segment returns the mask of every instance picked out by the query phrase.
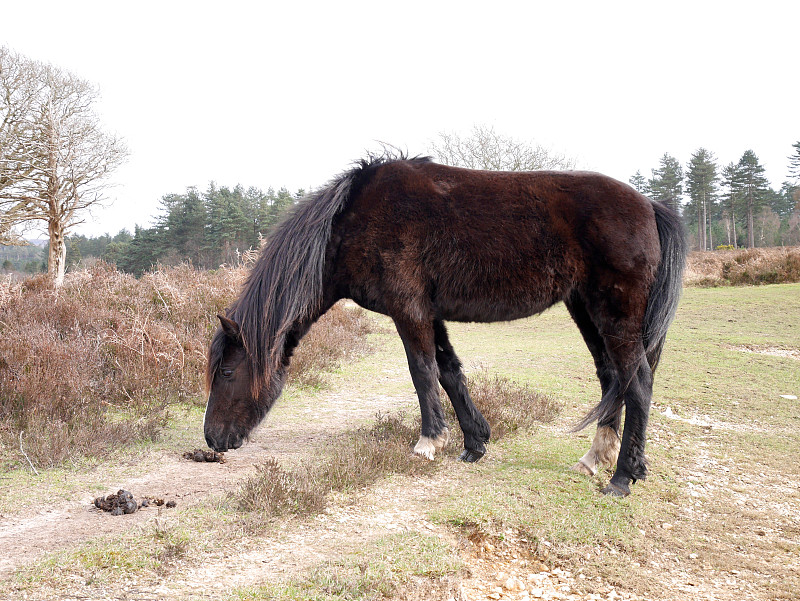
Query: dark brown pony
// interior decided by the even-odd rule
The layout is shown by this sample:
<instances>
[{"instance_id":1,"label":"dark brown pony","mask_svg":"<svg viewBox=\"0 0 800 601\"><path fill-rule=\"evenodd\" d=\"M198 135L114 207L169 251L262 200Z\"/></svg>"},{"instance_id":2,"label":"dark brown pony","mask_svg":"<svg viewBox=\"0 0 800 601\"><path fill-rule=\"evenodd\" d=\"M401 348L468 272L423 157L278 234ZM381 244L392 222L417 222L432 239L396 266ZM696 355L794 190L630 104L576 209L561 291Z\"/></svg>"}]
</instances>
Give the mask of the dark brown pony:
<instances>
[{"instance_id":1,"label":"dark brown pony","mask_svg":"<svg viewBox=\"0 0 800 601\"><path fill-rule=\"evenodd\" d=\"M563 300L594 357L603 397L580 426L598 420L598 432L590 450L575 467L588 475L616 460L616 470L604 493L626 495L631 481L646 478L645 440L654 371L679 299L686 244L679 217L666 206L651 201L625 184L598 174L582 172L485 172L442 166L424 158L371 157L301 202L273 233L237 299L224 316L210 346L207 379L210 392L204 423L205 439L217 452L239 447L279 397L292 352L313 323L337 301L347 297L367 309L391 316L402 339L421 408L421 437L413 451L431 459L449 438L439 396L440 383L453 403L464 438L463 460L475 461L484 455L491 430L469 396L459 361L448 339L444 321L487 322L518 319L538 313ZM623 406L627 412L621 442L618 434Z\"/></svg>"}]
</instances>

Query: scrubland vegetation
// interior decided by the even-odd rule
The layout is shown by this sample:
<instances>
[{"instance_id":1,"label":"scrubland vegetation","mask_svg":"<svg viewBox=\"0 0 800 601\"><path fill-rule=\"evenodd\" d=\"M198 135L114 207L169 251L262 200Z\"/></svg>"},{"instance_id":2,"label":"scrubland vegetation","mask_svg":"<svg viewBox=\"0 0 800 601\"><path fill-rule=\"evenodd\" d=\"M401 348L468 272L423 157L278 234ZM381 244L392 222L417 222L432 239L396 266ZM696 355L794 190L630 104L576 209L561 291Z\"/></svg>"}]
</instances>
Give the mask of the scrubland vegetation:
<instances>
[{"instance_id":1,"label":"scrubland vegetation","mask_svg":"<svg viewBox=\"0 0 800 601\"><path fill-rule=\"evenodd\" d=\"M732 285L752 285L800 282L800 247L772 247L735 250L721 250L689 253L684 285L702 287Z\"/></svg>"},{"instance_id":2,"label":"scrubland vegetation","mask_svg":"<svg viewBox=\"0 0 800 601\"><path fill-rule=\"evenodd\" d=\"M234 299L246 274L246 267L203 271L185 265L155 269L137 279L99 261L90 269L68 273L63 286L57 291L44 274L20 281L9 278L0 281L0 436L4 449L3 460L7 467L26 465L45 468L85 456L92 456L130 443L155 439L167 423L170 407L176 403L203 404L203 384L207 344L217 324L216 316ZM800 247L781 248L696 252L690 254L686 277L687 286L721 286L800 282ZM362 309L336 307L313 328L293 358L291 377L296 384L313 388L324 384L324 373L344 359L367 351L367 334L375 325Z\"/></svg>"},{"instance_id":3,"label":"scrubland vegetation","mask_svg":"<svg viewBox=\"0 0 800 601\"><path fill-rule=\"evenodd\" d=\"M278 546L282 536L353 513L370 490L387 488L402 496L425 480L438 496L418 500L414 510L448 534L445 538L423 529L361 540L344 524L336 536L355 547L277 582L232 590L228 598L369 599L405 594L420 582L438 583L446 591L458 590L458 582L494 577L488 567L500 562L514 569L513 553L541 568L586 573L586 581L570 585L589 594L615 586L654 599L694 598L712 592L720 598L791 598L797 547L791 523L799 510L796 493L783 494L799 475L784 459L796 446L797 360L797 286L737 286L797 280L798 249L698 252L690 256L686 291L657 376L648 447L652 475L626 500L608 500L598 493L609 473L588 480L568 468L588 448L591 432L570 435L567 430L597 397L592 361L563 307L529 320L494 325L452 324L451 335L466 366L472 397L492 424L492 447L478 465L455 466L462 442L451 412L453 439L438 462L422 461L409 453L420 431L414 401L405 410L353 424L349 415L331 416L338 426L291 458L267 453L236 483L219 490L220 494L137 529L69 548L19 570L0 589L0 596L45 591L55 599L68 585L75 595L122 589L130 580L153 584L172 580L211 552L230 553L246 541ZM199 426L206 347L219 313L233 300L246 273L243 268L204 272L185 266L157 269L137 279L99 263L89 270L69 273L57 292L43 276L0 284L0 454L9 511L25 482L42 481L48 472L86 474L84 461L112 463L135 447L143 455L153 441L173 436L175 417L190 416L194 432ZM296 404L317 402L329 386L346 396L399 395L385 369L408 381L401 346L388 321L346 304L335 307L306 336L292 365L288 398L271 420L303 420ZM773 505L788 517L775 521ZM216 558L226 566L234 559Z\"/></svg>"},{"instance_id":4,"label":"scrubland vegetation","mask_svg":"<svg viewBox=\"0 0 800 601\"><path fill-rule=\"evenodd\" d=\"M245 269L198 270L183 266L155 270L138 279L98 262L91 270L70 273L57 291L44 274L18 283L8 278L0 283L0 437L6 469L29 464L41 469L86 456L94 456L133 442L156 439L167 422L170 408L178 403L202 404L207 345L217 325L217 317L235 297L246 273ZM327 314L299 348L289 378L309 387L322 384L322 372L345 356L363 351L371 322L362 310L336 308Z\"/></svg>"}]
</instances>

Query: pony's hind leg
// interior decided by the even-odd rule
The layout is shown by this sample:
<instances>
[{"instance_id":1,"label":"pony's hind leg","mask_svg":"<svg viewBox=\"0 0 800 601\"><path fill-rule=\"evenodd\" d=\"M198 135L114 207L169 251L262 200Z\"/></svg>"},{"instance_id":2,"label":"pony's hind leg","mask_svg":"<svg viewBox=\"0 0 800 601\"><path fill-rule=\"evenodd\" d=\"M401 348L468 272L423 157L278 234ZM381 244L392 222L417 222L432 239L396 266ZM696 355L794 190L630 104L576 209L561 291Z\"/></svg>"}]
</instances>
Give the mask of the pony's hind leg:
<instances>
[{"instance_id":1,"label":"pony's hind leg","mask_svg":"<svg viewBox=\"0 0 800 601\"><path fill-rule=\"evenodd\" d=\"M486 451L485 443L489 440L491 427L472 401L466 386L461 364L450 343L445 325L441 320L435 320L433 324L436 349L436 360L439 370L439 381L451 401L464 436L464 450L459 458L461 461L474 462L482 458Z\"/></svg>"},{"instance_id":2,"label":"pony's hind leg","mask_svg":"<svg viewBox=\"0 0 800 601\"><path fill-rule=\"evenodd\" d=\"M450 439L439 397L438 377L439 373L436 362L433 329L430 323L408 322L395 319L395 323L406 352L410 372L419 400L421 415L421 436L414 448L415 453L428 459L433 460L437 451L442 449Z\"/></svg>"},{"instance_id":3,"label":"pony's hind leg","mask_svg":"<svg viewBox=\"0 0 800 601\"><path fill-rule=\"evenodd\" d=\"M616 469L608 485L603 492L615 496L627 496L630 492L630 484L647 477L647 462L644 452L652 393L653 378L651 369L646 358L642 344L636 345L638 352L634 351L636 358L627 364L627 369L618 364L620 376L620 386L625 407L625 420Z\"/></svg>"},{"instance_id":4,"label":"pony's hind leg","mask_svg":"<svg viewBox=\"0 0 800 601\"><path fill-rule=\"evenodd\" d=\"M597 375L601 385L601 402L597 409L599 413L597 417L598 423L596 433L590 448L571 469L588 476L593 476L601 469L612 466L616 463L620 447L619 429L621 420L622 402L617 391L612 390L617 380L616 370L605 349L604 341L589 315L582 300L575 295L565 303L572 317L579 329L594 359Z\"/></svg>"},{"instance_id":5,"label":"pony's hind leg","mask_svg":"<svg viewBox=\"0 0 800 601\"><path fill-rule=\"evenodd\" d=\"M577 462L572 469L588 476L595 476L600 469L612 466L616 463L620 448L621 443L618 433L618 426L604 425L598 424L597 430L590 448Z\"/></svg>"},{"instance_id":6,"label":"pony's hind leg","mask_svg":"<svg viewBox=\"0 0 800 601\"><path fill-rule=\"evenodd\" d=\"M630 483L645 479L647 472L647 462L644 454L646 431L652 393L652 373L646 357L642 336L642 326L647 295L638 294L636 287L632 287L626 291L621 288L605 299L596 294L595 303L585 303L582 309L573 301L571 310L576 321L581 325L581 312L591 319L603 344L598 372L603 388L603 397L597 407L586 418L598 418L598 431L607 426L612 429L619 424L619 414L623 405L625 409L625 421L614 473L609 484L603 492L610 495L623 496L630 494ZM604 429L597 450L606 450L608 438L614 438ZM587 326L580 330L592 349L593 334ZM609 383L602 384L608 377Z\"/></svg>"}]
</instances>

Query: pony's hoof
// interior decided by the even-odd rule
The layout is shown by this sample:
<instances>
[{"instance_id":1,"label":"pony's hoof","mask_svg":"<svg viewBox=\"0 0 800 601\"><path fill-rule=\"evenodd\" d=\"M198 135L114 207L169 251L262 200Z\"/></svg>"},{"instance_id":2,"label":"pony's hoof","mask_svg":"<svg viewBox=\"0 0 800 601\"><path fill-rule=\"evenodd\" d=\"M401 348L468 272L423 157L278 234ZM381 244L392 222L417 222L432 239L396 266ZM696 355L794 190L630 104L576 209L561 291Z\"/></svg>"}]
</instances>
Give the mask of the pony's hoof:
<instances>
[{"instance_id":1,"label":"pony's hoof","mask_svg":"<svg viewBox=\"0 0 800 601\"><path fill-rule=\"evenodd\" d=\"M473 449L465 449L461 454L458 459L459 461L470 462L476 462L482 458L485 454L485 451L481 451Z\"/></svg>"},{"instance_id":2,"label":"pony's hoof","mask_svg":"<svg viewBox=\"0 0 800 601\"><path fill-rule=\"evenodd\" d=\"M579 461L571 468L572 470L587 476L591 477L596 475L596 470L593 470L587 465L582 461Z\"/></svg>"},{"instance_id":3,"label":"pony's hoof","mask_svg":"<svg viewBox=\"0 0 800 601\"><path fill-rule=\"evenodd\" d=\"M629 495L630 491L629 487L624 488L618 485L612 484L614 483L610 483L603 489L602 493L605 495L615 497L625 497Z\"/></svg>"}]
</instances>

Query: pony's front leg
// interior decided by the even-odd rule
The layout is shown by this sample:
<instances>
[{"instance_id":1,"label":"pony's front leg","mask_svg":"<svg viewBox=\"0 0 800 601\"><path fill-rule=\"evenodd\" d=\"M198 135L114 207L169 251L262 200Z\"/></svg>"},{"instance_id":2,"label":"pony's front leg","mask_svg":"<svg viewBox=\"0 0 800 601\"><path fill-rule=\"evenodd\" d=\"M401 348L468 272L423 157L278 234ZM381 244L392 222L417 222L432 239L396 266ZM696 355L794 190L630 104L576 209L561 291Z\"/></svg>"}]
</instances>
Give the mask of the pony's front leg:
<instances>
[{"instance_id":1,"label":"pony's front leg","mask_svg":"<svg viewBox=\"0 0 800 601\"><path fill-rule=\"evenodd\" d=\"M403 342L407 357L411 376L419 401L421 413L421 436L414 448L414 453L433 460L437 451L442 449L450 439L439 397L438 370L436 361L433 329L431 323L408 322L395 319L395 324Z\"/></svg>"},{"instance_id":2,"label":"pony's front leg","mask_svg":"<svg viewBox=\"0 0 800 601\"><path fill-rule=\"evenodd\" d=\"M464 450L458 459L468 462L475 462L482 458L487 450L485 444L490 438L490 426L486 420L471 400L461 366L461 362L456 355L449 341L446 328L443 322L436 319L433 323L436 348L436 359L439 370L439 381L450 399L454 408L461 428L464 435Z\"/></svg>"}]
</instances>

